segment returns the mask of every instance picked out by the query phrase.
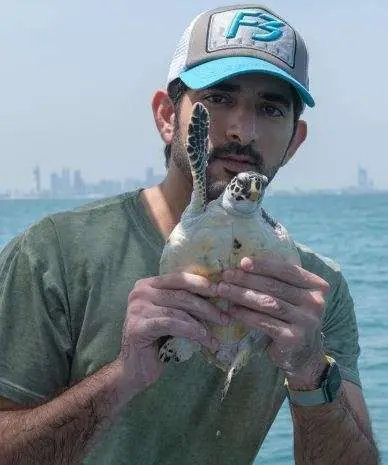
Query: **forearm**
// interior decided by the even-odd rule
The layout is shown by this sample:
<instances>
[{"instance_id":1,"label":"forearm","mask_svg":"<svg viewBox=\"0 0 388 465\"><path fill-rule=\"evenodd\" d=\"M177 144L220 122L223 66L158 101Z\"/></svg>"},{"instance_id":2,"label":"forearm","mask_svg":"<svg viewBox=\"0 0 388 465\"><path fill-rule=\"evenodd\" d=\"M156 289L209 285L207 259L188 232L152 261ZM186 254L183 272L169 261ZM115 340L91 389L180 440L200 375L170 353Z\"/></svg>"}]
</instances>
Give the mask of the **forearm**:
<instances>
[{"instance_id":1,"label":"forearm","mask_svg":"<svg viewBox=\"0 0 388 465\"><path fill-rule=\"evenodd\" d=\"M96 442L98 434L108 426L121 408L136 392L132 392L130 387L125 393L121 386L121 368L119 364L114 363L104 367L99 371L85 379L46 404L30 409L0 412L0 454L3 465L15 465L33 464L46 465L69 464L73 465L80 464L89 451L91 445Z\"/></svg>"},{"instance_id":2,"label":"forearm","mask_svg":"<svg viewBox=\"0 0 388 465\"><path fill-rule=\"evenodd\" d=\"M356 417L352 412L343 389L342 388L337 399L334 403L321 406L308 407L292 406L291 410L294 427L294 447L295 461L297 465L330 465L334 464L349 465L376 465L380 463L378 450L373 440L372 433L364 430L363 426L356 421Z\"/></svg>"}]
</instances>

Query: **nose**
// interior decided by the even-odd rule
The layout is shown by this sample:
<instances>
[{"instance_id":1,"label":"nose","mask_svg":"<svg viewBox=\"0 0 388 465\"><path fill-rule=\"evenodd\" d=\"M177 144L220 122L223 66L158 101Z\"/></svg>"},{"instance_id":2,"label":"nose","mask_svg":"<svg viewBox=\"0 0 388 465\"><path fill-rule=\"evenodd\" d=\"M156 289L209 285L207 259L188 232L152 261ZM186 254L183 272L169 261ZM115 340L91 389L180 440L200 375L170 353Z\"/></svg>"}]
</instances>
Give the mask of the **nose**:
<instances>
[{"instance_id":1,"label":"nose","mask_svg":"<svg viewBox=\"0 0 388 465\"><path fill-rule=\"evenodd\" d=\"M234 109L230 115L226 131L226 135L228 142L237 142L244 146L255 143L257 138L256 129L256 113L253 105L245 105Z\"/></svg>"}]
</instances>

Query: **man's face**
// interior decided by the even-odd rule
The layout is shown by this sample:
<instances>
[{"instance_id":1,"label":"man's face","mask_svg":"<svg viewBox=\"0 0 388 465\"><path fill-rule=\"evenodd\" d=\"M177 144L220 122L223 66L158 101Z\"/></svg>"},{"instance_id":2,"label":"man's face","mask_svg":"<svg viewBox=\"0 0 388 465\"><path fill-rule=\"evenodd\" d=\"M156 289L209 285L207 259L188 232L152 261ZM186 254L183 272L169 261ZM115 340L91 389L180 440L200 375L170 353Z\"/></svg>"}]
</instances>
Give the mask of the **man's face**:
<instances>
[{"instance_id":1,"label":"man's face","mask_svg":"<svg viewBox=\"0 0 388 465\"><path fill-rule=\"evenodd\" d=\"M237 76L210 88L201 90L190 90L184 95L180 104L179 118L177 122L171 147L171 157L187 179L192 179L185 144L193 105L197 102L203 103L209 111L210 119L209 150L210 154L207 172L207 188L209 200L218 197L232 178L240 171L255 171L265 175L271 180L279 169L292 139L294 127L293 93L289 84L277 78L255 74Z\"/></svg>"}]
</instances>

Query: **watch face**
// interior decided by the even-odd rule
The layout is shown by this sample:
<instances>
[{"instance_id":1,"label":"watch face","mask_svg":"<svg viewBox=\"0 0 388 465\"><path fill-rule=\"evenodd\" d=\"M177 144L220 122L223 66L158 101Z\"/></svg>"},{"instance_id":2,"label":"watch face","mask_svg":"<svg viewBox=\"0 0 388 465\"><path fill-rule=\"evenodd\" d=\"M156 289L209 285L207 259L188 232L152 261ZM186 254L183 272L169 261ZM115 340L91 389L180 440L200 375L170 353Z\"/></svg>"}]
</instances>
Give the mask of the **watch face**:
<instances>
[{"instance_id":1,"label":"watch face","mask_svg":"<svg viewBox=\"0 0 388 465\"><path fill-rule=\"evenodd\" d=\"M326 396L329 402L332 402L336 397L341 384L341 378L338 366L335 362L334 364L329 367L325 383L325 390Z\"/></svg>"}]
</instances>

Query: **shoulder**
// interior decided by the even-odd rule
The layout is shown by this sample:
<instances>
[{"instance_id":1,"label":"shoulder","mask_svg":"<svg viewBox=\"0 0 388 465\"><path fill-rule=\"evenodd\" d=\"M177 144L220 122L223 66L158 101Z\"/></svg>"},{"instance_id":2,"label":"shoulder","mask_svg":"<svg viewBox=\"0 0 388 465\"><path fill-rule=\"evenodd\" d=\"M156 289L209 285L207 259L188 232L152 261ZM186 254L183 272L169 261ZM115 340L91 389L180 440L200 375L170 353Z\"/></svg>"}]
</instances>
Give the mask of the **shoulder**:
<instances>
[{"instance_id":1,"label":"shoulder","mask_svg":"<svg viewBox=\"0 0 388 465\"><path fill-rule=\"evenodd\" d=\"M299 243L295 243L300 256L302 267L307 270L321 277L327 281L332 282L338 280L338 278L342 273L340 264L331 258L317 253L305 245Z\"/></svg>"},{"instance_id":2,"label":"shoulder","mask_svg":"<svg viewBox=\"0 0 388 465\"><path fill-rule=\"evenodd\" d=\"M31 224L25 231L14 238L1 250L0 263L9 262L16 254L33 252L37 256L45 256L61 249L65 243L68 249L79 248L86 245L92 245L98 239L99 244L106 238L113 238L115 232L122 230L130 218L134 216L139 209L137 205L139 190L88 203L80 207L70 210L47 215Z\"/></svg>"},{"instance_id":3,"label":"shoulder","mask_svg":"<svg viewBox=\"0 0 388 465\"><path fill-rule=\"evenodd\" d=\"M55 213L47 216L33 224L24 234L34 233L40 235L46 230L51 229L60 241L68 236L72 238L72 242L78 241L83 242L83 238L88 237L89 241L93 240L95 234L96 238L101 238L112 235L116 232L123 229L124 225L136 214L136 207L138 200L139 191L134 191L88 203L74 209Z\"/></svg>"},{"instance_id":4,"label":"shoulder","mask_svg":"<svg viewBox=\"0 0 388 465\"><path fill-rule=\"evenodd\" d=\"M128 212L137 204L139 197L139 190L135 191L129 192L112 197L109 197L85 204L74 209L50 215L50 220L56 224L60 224L68 222L86 222L96 220L104 221L109 217L128 216Z\"/></svg>"}]
</instances>

